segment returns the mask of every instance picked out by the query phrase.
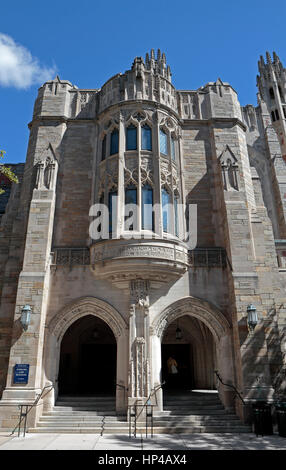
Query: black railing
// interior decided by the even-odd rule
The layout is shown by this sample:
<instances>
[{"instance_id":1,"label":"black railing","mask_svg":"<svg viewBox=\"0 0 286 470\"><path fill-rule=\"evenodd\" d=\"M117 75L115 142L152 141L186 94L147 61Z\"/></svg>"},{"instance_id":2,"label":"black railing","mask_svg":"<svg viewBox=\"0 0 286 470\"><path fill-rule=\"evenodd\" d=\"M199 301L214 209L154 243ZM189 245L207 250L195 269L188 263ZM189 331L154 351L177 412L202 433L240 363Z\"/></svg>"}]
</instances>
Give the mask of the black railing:
<instances>
[{"instance_id":1,"label":"black railing","mask_svg":"<svg viewBox=\"0 0 286 470\"><path fill-rule=\"evenodd\" d=\"M159 390L165 383L165 381L154 388L150 393L145 403L138 403L137 399L134 404L128 406L129 433L129 438L131 438L132 430L132 418L134 418L134 436L136 439L137 431L137 425L138 419L145 410L145 425L146 439L148 435L148 417L150 422L150 434L153 439L153 429L154 425L153 416L153 409L157 404L157 398L156 394ZM151 404L150 401L154 394L156 398L156 405ZM140 410L138 414L138 409Z\"/></svg>"},{"instance_id":2,"label":"black railing","mask_svg":"<svg viewBox=\"0 0 286 470\"><path fill-rule=\"evenodd\" d=\"M52 250L52 265L66 266L81 265L90 265L90 254L89 249L84 247L74 248L67 247L61 248L54 247Z\"/></svg>"},{"instance_id":3,"label":"black railing","mask_svg":"<svg viewBox=\"0 0 286 470\"><path fill-rule=\"evenodd\" d=\"M214 268L225 268L228 266L231 270L232 268L225 249L221 247L198 247L193 250L189 250L189 266L195 268L199 267Z\"/></svg>"},{"instance_id":4,"label":"black railing","mask_svg":"<svg viewBox=\"0 0 286 470\"><path fill-rule=\"evenodd\" d=\"M37 406L40 399L43 398L54 388L53 385L48 385L43 388L40 393L32 404L19 404L18 407L20 410L19 420L17 424L11 433L12 436L18 428L18 438L20 435L22 422L24 421L23 433L23 437L25 437L26 431L27 421L27 417L30 412L33 408ZM51 389L43 395L44 392L47 388Z\"/></svg>"},{"instance_id":5,"label":"black railing","mask_svg":"<svg viewBox=\"0 0 286 470\"><path fill-rule=\"evenodd\" d=\"M236 395L236 397L237 395L242 402L244 406L245 405L245 401L243 399L241 395L234 385L226 383L223 382L217 370L214 371L218 379L221 383L222 385L227 386L233 389Z\"/></svg>"}]
</instances>

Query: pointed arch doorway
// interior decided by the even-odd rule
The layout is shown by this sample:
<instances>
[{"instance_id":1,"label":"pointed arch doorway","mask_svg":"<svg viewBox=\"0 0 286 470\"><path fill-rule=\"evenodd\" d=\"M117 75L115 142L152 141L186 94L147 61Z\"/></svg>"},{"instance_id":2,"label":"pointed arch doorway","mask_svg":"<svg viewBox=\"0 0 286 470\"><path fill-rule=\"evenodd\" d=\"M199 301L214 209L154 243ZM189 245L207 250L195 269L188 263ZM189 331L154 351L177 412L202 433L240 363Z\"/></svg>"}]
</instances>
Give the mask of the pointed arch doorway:
<instances>
[{"instance_id":1,"label":"pointed arch doorway","mask_svg":"<svg viewBox=\"0 0 286 470\"><path fill-rule=\"evenodd\" d=\"M106 394L110 396L116 393L117 344L114 334L106 322L94 315L87 315L78 319L70 325L63 337L61 342L58 383L59 389L59 395L73 395L82 396L93 395L93 396Z\"/></svg>"},{"instance_id":2,"label":"pointed arch doorway","mask_svg":"<svg viewBox=\"0 0 286 470\"><path fill-rule=\"evenodd\" d=\"M170 323L164 333L162 340L161 352L162 358L162 378L165 383L165 391L179 391L199 389L211 390L215 389L215 378L214 371L216 367L216 348L212 333L202 321L189 315L185 315ZM171 364L175 364L175 369L172 374L172 368Z\"/></svg>"}]
</instances>

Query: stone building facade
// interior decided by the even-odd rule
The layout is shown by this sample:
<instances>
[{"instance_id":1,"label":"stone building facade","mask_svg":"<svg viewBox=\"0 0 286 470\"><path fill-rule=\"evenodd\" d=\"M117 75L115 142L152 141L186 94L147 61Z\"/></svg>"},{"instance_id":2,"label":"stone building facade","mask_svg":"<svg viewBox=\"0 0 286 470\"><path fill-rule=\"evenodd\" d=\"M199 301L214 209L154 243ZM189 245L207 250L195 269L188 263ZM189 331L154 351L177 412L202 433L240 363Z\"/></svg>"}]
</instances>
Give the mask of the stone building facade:
<instances>
[{"instance_id":1,"label":"stone building facade","mask_svg":"<svg viewBox=\"0 0 286 470\"><path fill-rule=\"evenodd\" d=\"M116 394L116 411L123 414L134 400L144 401L156 387L157 410L162 410L164 389L158 387L165 380L168 388L168 357L175 356L180 370L180 389L217 389L225 408L234 408L241 418L245 419L245 409L230 385L235 386L248 404L257 399L272 401L285 393L286 249L286 72L276 54L259 60L258 105L241 107L234 88L220 79L195 90L176 90L171 81L171 73L164 54L152 52L144 59L136 57L130 70L113 76L99 89L81 89L57 77L40 88L35 103L25 167L21 181L13 190L1 221L0 315L0 427L11 428L16 421L15 405L32 402L47 383L55 387L30 415L30 425L35 425L43 410L52 407L59 395ZM28 383L15 383L16 364L29 364ZM247 327L247 306L254 305L258 314L258 324L252 333ZM30 324L24 330L20 322L23 306L31 308ZM129 203L135 203L138 209L130 213ZM216 369L225 385L217 380ZM98 210L99 203L108 210Z\"/></svg>"}]
</instances>

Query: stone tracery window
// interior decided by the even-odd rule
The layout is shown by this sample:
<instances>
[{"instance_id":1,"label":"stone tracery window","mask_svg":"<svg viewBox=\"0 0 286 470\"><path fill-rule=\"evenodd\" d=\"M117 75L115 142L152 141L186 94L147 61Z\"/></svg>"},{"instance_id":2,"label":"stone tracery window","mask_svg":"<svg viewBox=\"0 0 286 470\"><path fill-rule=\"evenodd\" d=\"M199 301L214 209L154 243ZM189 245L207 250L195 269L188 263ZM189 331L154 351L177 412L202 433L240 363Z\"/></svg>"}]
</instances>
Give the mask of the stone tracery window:
<instances>
[{"instance_id":1,"label":"stone tracery window","mask_svg":"<svg viewBox=\"0 0 286 470\"><path fill-rule=\"evenodd\" d=\"M126 150L137 150L137 127L136 127L132 124L128 126L126 130Z\"/></svg>"},{"instance_id":2,"label":"stone tracery window","mask_svg":"<svg viewBox=\"0 0 286 470\"><path fill-rule=\"evenodd\" d=\"M110 155L112 155L118 153L119 149L119 134L118 129L114 129L111 134L110 139Z\"/></svg>"},{"instance_id":3,"label":"stone tracery window","mask_svg":"<svg viewBox=\"0 0 286 470\"><path fill-rule=\"evenodd\" d=\"M114 228L116 227L117 219L117 194L118 196L117 190L114 189L108 192L108 201L109 221L109 233L112 233Z\"/></svg>"},{"instance_id":4,"label":"stone tracery window","mask_svg":"<svg viewBox=\"0 0 286 470\"><path fill-rule=\"evenodd\" d=\"M175 140L173 136L171 136L171 157L173 161L176 159L176 153Z\"/></svg>"},{"instance_id":5,"label":"stone tracery window","mask_svg":"<svg viewBox=\"0 0 286 470\"><path fill-rule=\"evenodd\" d=\"M146 124L141 128L141 146L142 150L147 150L151 151L152 149L152 132L150 127Z\"/></svg>"},{"instance_id":6,"label":"stone tracery window","mask_svg":"<svg viewBox=\"0 0 286 470\"><path fill-rule=\"evenodd\" d=\"M128 185L125 190L125 230L137 230L137 215L136 211L137 207L137 187L134 185ZM126 206L128 205L131 204L134 206L135 212L135 214L133 209L131 214L129 210L128 210ZM133 221L135 220L135 226L133 222L131 224L130 224L127 219L131 216L133 217ZM136 210L135 208L136 205Z\"/></svg>"},{"instance_id":7,"label":"stone tracery window","mask_svg":"<svg viewBox=\"0 0 286 470\"><path fill-rule=\"evenodd\" d=\"M162 129L160 129L160 152L165 155L169 154L168 153L167 136L166 132Z\"/></svg>"},{"instance_id":8,"label":"stone tracery window","mask_svg":"<svg viewBox=\"0 0 286 470\"><path fill-rule=\"evenodd\" d=\"M171 195L169 191L164 187L161 189L162 207L162 218L163 232L170 232L171 216L170 209L171 199Z\"/></svg>"},{"instance_id":9,"label":"stone tracery window","mask_svg":"<svg viewBox=\"0 0 286 470\"><path fill-rule=\"evenodd\" d=\"M104 160L106 157L106 134L105 134L102 140L102 149L101 160Z\"/></svg>"},{"instance_id":10,"label":"stone tracery window","mask_svg":"<svg viewBox=\"0 0 286 470\"><path fill-rule=\"evenodd\" d=\"M142 187L142 194L141 211L142 229L145 230L149 230L153 231L154 229L154 223L153 202L153 190L151 186L147 184Z\"/></svg>"}]
</instances>

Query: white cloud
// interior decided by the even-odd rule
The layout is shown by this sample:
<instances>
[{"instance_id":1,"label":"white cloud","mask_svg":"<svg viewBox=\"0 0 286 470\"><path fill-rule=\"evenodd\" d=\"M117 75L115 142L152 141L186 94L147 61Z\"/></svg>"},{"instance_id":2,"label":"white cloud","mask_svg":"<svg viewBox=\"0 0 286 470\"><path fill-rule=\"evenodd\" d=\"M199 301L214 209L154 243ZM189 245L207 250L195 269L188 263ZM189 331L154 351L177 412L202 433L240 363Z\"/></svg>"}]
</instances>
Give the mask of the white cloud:
<instances>
[{"instance_id":1,"label":"white cloud","mask_svg":"<svg viewBox=\"0 0 286 470\"><path fill-rule=\"evenodd\" d=\"M0 33L0 86L9 87L15 87L21 89L25 89L34 84L41 84L55 77L56 71L55 67L48 68L40 65L38 59L33 57L29 51L23 46L17 43L8 35Z\"/></svg>"}]
</instances>

